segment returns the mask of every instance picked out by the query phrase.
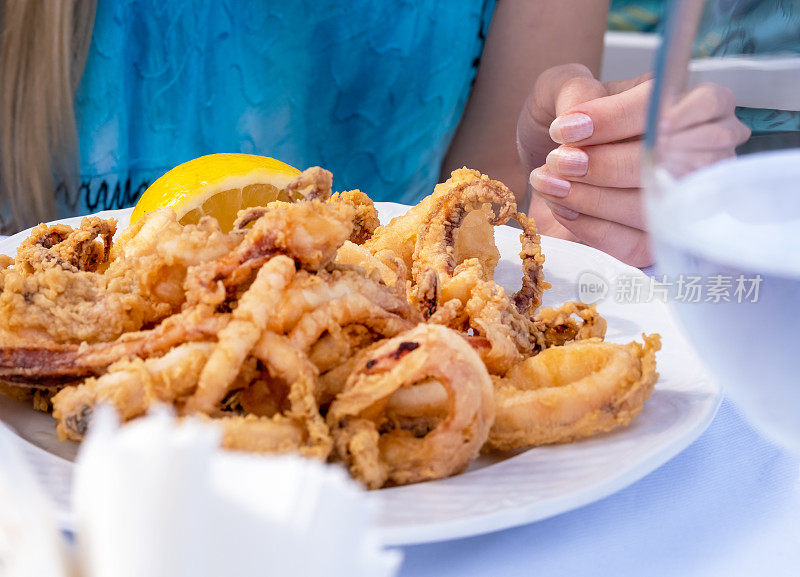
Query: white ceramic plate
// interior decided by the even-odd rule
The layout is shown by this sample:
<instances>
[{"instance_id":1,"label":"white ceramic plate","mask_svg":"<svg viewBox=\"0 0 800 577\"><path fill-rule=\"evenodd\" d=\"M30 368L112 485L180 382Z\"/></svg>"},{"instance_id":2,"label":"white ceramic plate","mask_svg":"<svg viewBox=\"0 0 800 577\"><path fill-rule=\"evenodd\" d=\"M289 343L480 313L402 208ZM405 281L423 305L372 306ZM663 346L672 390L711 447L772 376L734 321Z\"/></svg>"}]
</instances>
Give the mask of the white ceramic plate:
<instances>
[{"instance_id":1,"label":"white ceramic plate","mask_svg":"<svg viewBox=\"0 0 800 577\"><path fill-rule=\"evenodd\" d=\"M482 534L543 519L594 502L635 482L683 450L709 426L722 395L677 327L663 301L628 303L630 292L616 294L617 289L638 286L646 301L648 280L642 272L590 247L550 238L542 238L546 277L554 287L545 293L545 306L578 299L579 277L585 288L606 285L610 292L597 306L608 321L607 340L619 343L641 338L641 333L661 333L663 348L657 358L660 377L653 394L641 413L628 428L570 444L544 447L500 456L482 456L464 473L453 478L372 492L368 496L380 505L378 528L385 543L395 545L430 542ZM0 419L18 436L43 484L59 507L63 524L70 527L69 492L73 459L78 447L73 443L58 443L52 418L0 394ZM497 243L503 256L495 278L508 289L517 290L520 276L518 231L507 226L497 229ZM27 231L0 242L0 253L13 255L17 244L29 235ZM390 203L378 203L382 221L405 211L406 207ZM115 216L125 227L131 210L103 212L104 217ZM66 219L66 223L77 224L80 219Z\"/></svg>"}]
</instances>

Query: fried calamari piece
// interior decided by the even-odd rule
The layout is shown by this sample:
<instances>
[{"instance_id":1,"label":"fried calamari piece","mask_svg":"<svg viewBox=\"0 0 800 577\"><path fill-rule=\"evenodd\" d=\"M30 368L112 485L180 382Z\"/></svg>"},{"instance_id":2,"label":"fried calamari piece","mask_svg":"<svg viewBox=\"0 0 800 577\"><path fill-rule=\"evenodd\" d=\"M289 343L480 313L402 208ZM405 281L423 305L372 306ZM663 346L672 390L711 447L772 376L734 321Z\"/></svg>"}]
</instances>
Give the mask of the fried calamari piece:
<instances>
[{"instance_id":1,"label":"fried calamari piece","mask_svg":"<svg viewBox=\"0 0 800 577\"><path fill-rule=\"evenodd\" d=\"M169 403L179 408L194 394L202 372L216 350L216 342L183 343L161 357L124 359L109 367L108 372L100 377L87 379L83 384L63 389L53 399L54 416L58 422L57 430L61 439L79 440L85 434L95 407L102 402L114 406L122 420L129 420L142 415L156 403ZM332 443L327 427L319 413L313 397L316 384L316 373L313 365L282 336L266 333L254 347L254 354L274 376L286 383L286 407L278 405L269 418L216 418L224 426L226 447L252 450L282 452L294 449L305 455L325 459L330 452ZM258 373L254 360L240 365L231 387L245 390L263 380L254 378ZM287 431L293 440L287 443ZM246 435L255 436L247 442Z\"/></svg>"},{"instance_id":2,"label":"fried calamari piece","mask_svg":"<svg viewBox=\"0 0 800 577\"><path fill-rule=\"evenodd\" d=\"M359 190L352 190L334 194L328 202L334 204L340 203L352 206L355 210L354 225L349 240L356 245L360 245L367 241L373 234L376 228L380 225L380 221L372 199L367 195Z\"/></svg>"},{"instance_id":3,"label":"fried calamari piece","mask_svg":"<svg viewBox=\"0 0 800 577\"><path fill-rule=\"evenodd\" d=\"M286 189L279 194L277 201L287 203L316 200L325 201L331 196L332 186L332 174L328 171L319 167L312 167L305 170L287 185ZM254 222L270 211L268 202L268 206L258 206L248 207L239 211L233 225L233 229L241 231L246 229Z\"/></svg>"},{"instance_id":4,"label":"fried calamari piece","mask_svg":"<svg viewBox=\"0 0 800 577\"><path fill-rule=\"evenodd\" d=\"M400 333L411 329L416 323L386 310L377 305L361 294L352 293L335 300L330 301L315 310L304 315L298 322L289 334L289 340L297 348L302 351L308 351L319 339L326 332L336 337L343 327L353 325L363 326L378 335L385 338L395 336Z\"/></svg>"},{"instance_id":5,"label":"fried calamari piece","mask_svg":"<svg viewBox=\"0 0 800 577\"><path fill-rule=\"evenodd\" d=\"M476 170L462 168L452 172L451 176L446 182L436 185L432 194L424 198L404 215L392 219L387 225L378 227L372 237L364 245L375 254L384 250L390 250L405 263L408 270L413 268L413 255L419 230L430 219L432 211L440 199L454 192L457 194L466 187L490 179ZM499 257L494 241L493 226L481 214L487 217L491 208L481 205L479 214L473 217L467 216L462 223L470 233L462 239L460 234L455 240L457 262L469 258L477 258L488 268L493 268Z\"/></svg>"},{"instance_id":6,"label":"fried calamari piece","mask_svg":"<svg viewBox=\"0 0 800 577\"><path fill-rule=\"evenodd\" d=\"M332 188L332 173L320 167L316 166L305 170L285 187L287 191L293 200L326 200L331 196Z\"/></svg>"},{"instance_id":7,"label":"fried calamari piece","mask_svg":"<svg viewBox=\"0 0 800 577\"><path fill-rule=\"evenodd\" d=\"M644 344L633 341L626 345L606 343L596 339L590 339L548 349L512 368L505 378L494 377L496 418L486 447L499 450L508 450L544 444L568 442L626 425L636 416L651 393L658 376L655 370L655 352L661 348L659 334L644 336Z\"/></svg>"},{"instance_id":8,"label":"fried calamari piece","mask_svg":"<svg viewBox=\"0 0 800 577\"><path fill-rule=\"evenodd\" d=\"M271 454L303 453L308 444L308 434L301 422L278 415L270 417L260 417L253 415L238 415L209 419L211 423L221 427L223 432L222 445L226 449ZM324 455L320 454L308 454L308 456L316 457L324 460Z\"/></svg>"},{"instance_id":9,"label":"fried calamari piece","mask_svg":"<svg viewBox=\"0 0 800 577\"><path fill-rule=\"evenodd\" d=\"M310 359L320 372L329 371L335 366L344 362L364 347L382 338L390 338L413 328L417 323L401 317L382 308L360 294L350 294L338 299L330 301L315 310L305 314L291 331L288 338L295 348L308 354ZM337 381L334 390L327 390L320 381L315 393L319 405L328 405L341 390L341 382Z\"/></svg>"},{"instance_id":10,"label":"fried calamari piece","mask_svg":"<svg viewBox=\"0 0 800 577\"><path fill-rule=\"evenodd\" d=\"M523 275L521 288L513 295L512 299L518 311L528 317L532 317L536 310L541 305L543 292L551 285L544 280L543 266L545 258L541 251L540 238L534 220L521 212L517 212L514 218L520 225L523 231L520 235L521 249L519 255L522 260Z\"/></svg>"},{"instance_id":11,"label":"fried calamari piece","mask_svg":"<svg viewBox=\"0 0 800 577\"><path fill-rule=\"evenodd\" d=\"M317 200L291 203L276 201L267 206L252 210L257 211L258 217L249 230L239 230L238 234L246 235L239 245L222 258L193 268L187 276L185 286L188 304L207 303L215 306L237 296L237 292L251 283L255 274L264 264L277 255L288 255L301 267L310 271L317 271L333 260L339 247L349 238L353 227L354 209L346 204L331 205ZM240 212L239 222L247 222L247 210Z\"/></svg>"},{"instance_id":12,"label":"fried calamari piece","mask_svg":"<svg viewBox=\"0 0 800 577\"><path fill-rule=\"evenodd\" d=\"M75 229L69 225L61 224L50 225L40 224L31 231L31 235L20 244L15 262L16 269L25 274L32 274L36 271L54 267L75 272L79 270L93 272L109 260L112 239L116 231L116 219L105 220L98 217L84 217L79 228ZM100 242L96 242L99 237Z\"/></svg>"},{"instance_id":13,"label":"fried calamari piece","mask_svg":"<svg viewBox=\"0 0 800 577\"><path fill-rule=\"evenodd\" d=\"M371 351L367 359L350 376L344 390L331 405L327 418L334 436L336 456L347 464L352 474L370 488L378 488L388 483L404 484L445 477L462 471L475 457L486 439L494 418L491 380L478 356L461 337L446 328L434 325L420 325L414 329L382 343ZM421 431L415 426L410 430L403 428L402 404L396 404L390 415L386 409L396 391L436 380L443 388L448 399L446 415L430 431Z\"/></svg>"},{"instance_id":14,"label":"fried calamari piece","mask_svg":"<svg viewBox=\"0 0 800 577\"><path fill-rule=\"evenodd\" d=\"M319 376L316 396L320 406L328 406L344 389L351 374L364 364L368 360L369 356L375 349L384 343L380 339L359 349L353 354L348 357L342 356L337 363Z\"/></svg>"},{"instance_id":15,"label":"fried calamari piece","mask_svg":"<svg viewBox=\"0 0 800 577\"><path fill-rule=\"evenodd\" d=\"M108 366L124 358L159 356L174 346L187 342L211 339L228 323L229 315L212 314L208 309L190 309L182 313L170 316L152 330L127 333L114 341L80 345L55 343L48 341L7 341L0 349L0 378L21 386L37 388L52 388L91 376L96 376L105 372Z\"/></svg>"},{"instance_id":16,"label":"fried calamari piece","mask_svg":"<svg viewBox=\"0 0 800 577\"><path fill-rule=\"evenodd\" d=\"M445 286L452 276L458 263L455 252L455 241L461 226L469 213L475 211L485 215L484 210L487 206L498 205L497 215L491 210L488 215L491 226L506 223L516 213L516 205L513 194L507 187L498 181L479 178L455 188L435 202L425 221L419 228L412 257L411 277L417 285L422 284L424 277L430 269L437 273L440 282ZM486 271L483 278L487 278Z\"/></svg>"},{"instance_id":17,"label":"fried calamari piece","mask_svg":"<svg viewBox=\"0 0 800 577\"><path fill-rule=\"evenodd\" d=\"M108 263L103 270L96 272L53 266L36 269L31 275L15 267L0 271L3 289L0 295L0 330L24 340L69 343L111 341L123 334L155 323L180 310L185 298L183 284L188 268L207 259L215 259L229 252L240 241L222 233L213 219L204 219L196 225L180 225L172 209L161 209L147 214L124 233L111 249Z\"/></svg>"},{"instance_id":18,"label":"fried calamari piece","mask_svg":"<svg viewBox=\"0 0 800 577\"><path fill-rule=\"evenodd\" d=\"M289 333L304 315L321 307L327 303L344 297L351 294L359 294L382 309L406 319L414 320L419 318L415 310L407 300L404 282L389 286L365 276L362 271L333 268L331 271L320 270L315 274L304 271L298 271L294 278L286 288L281 298L282 305L274 310L269 320L268 329L275 333Z\"/></svg>"},{"instance_id":19,"label":"fried calamari piece","mask_svg":"<svg viewBox=\"0 0 800 577\"><path fill-rule=\"evenodd\" d=\"M154 404L160 402L175 404L180 402L193 392L199 375L214 347L213 343L202 342L183 344L174 348L162 357L150 358L145 360L138 358L124 359L110 366L107 373L99 377L87 379L82 385L63 388L53 399L53 415L56 420L59 440L80 440L86 431L96 406L102 403L110 404L115 408L121 420L126 421L142 415Z\"/></svg>"},{"instance_id":20,"label":"fried calamari piece","mask_svg":"<svg viewBox=\"0 0 800 577\"><path fill-rule=\"evenodd\" d=\"M480 264L472 258L458 265L448 286L450 299L430 317L429 322L441 324L462 332L472 329L475 334L486 338L490 344L489 350L482 350L481 357L490 373L502 376L513 366L542 348L544 341L538 328L532 320L520 312L501 286L491 280L484 280Z\"/></svg>"},{"instance_id":21,"label":"fried calamari piece","mask_svg":"<svg viewBox=\"0 0 800 577\"><path fill-rule=\"evenodd\" d=\"M557 308L545 308L538 311L534 317L534 323L543 338L543 349L563 345L570 342L593 338L604 338L607 325L606 321L597 311L595 305L587 305L581 302L568 302ZM581 321L574 320L574 316L580 317Z\"/></svg>"},{"instance_id":22,"label":"fried calamari piece","mask_svg":"<svg viewBox=\"0 0 800 577\"><path fill-rule=\"evenodd\" d=\"M301 425L304 432L304 441L298 451L303 455L326 459L332 450L332 440L329 429L319 411L315 396L317 388L317 370L304 354L295 347L287 337L266 331L253 348L253 355L267 366L272 376L285 382L288 392L286 399L287 407L278 416L287 418Z\"/></svg>"},{"instance_id":23,"label":"fried calamari piece","mask_svg":"<svg viewBox=\"0 0 800 577\"><path fill-rule=\"evenodd\" d=\"M376 335L366 326L359 324L349 324L338 328L334 333L324 332L317 341L312 344L307 353L309 359L321 373L327 372L341 364L364 348L376 341ZM317 398L320 405L328 404L339 390L328 396L321 397L318 393Z\"/></svg>"},{"instance_id":24,"label":"fried calamari piece","mask_svg":"<svg viewBox=\"0 0 800 577\"><path fill-rule=\"evenodd\" d=\"M399 278L404 282L405 270L404 264L398 259L396 259L402 267L402 277L398 275L398 271L382 260L381 256L394 255L392 251L385 251L375 256L363 246L355 244L350 241L346 241L339 249L336 256L335 263L341 265L357 266L363 269L365 275L369 277L382 282L387 285L395 285Z\"/></svg>"},{"instance_id":25,"label":"fried calamari piece","mask_svg":"<svg viewBox=\"0 0 800 577\"><path fill-rule=\"evenodd\" d=\"M295 275L295 263L290 257L280 255L271 259L259 269L252 284L240 299L229 323L219 332L218 341L199 377L196 391L188 400L184 408L187 413L197 412L212 414L225 396L229 392L241 366L266 329L274 308L270 303L279 303L282 292Z\"/></svg>"},{"instance_id":26,"label":"fried calamari piece","mask_svg":"<svg viewBox=\"0 0 800 577\"><path fill-rule=\"evenodd\" d=\"M481 356L491 374L503 375L515 364L533 354L540 342L540 335L531 321L517 310L505 293L504 289L492 281L481 281L473 290L464 310L470 326L476 334L486 338L492 347Z\"/></svg>"}]
</instances>

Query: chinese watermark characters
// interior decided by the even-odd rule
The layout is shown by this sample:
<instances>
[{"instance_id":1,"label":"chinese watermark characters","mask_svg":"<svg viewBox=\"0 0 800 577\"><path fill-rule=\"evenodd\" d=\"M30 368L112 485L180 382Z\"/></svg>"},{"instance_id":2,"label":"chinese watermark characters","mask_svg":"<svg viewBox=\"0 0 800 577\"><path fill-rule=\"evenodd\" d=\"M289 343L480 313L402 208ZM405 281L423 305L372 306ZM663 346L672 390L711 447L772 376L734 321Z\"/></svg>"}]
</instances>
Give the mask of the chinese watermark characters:
<instances>
[{"instance_id":1,"label":"chinese watermark characters","mask_svg":"<svg viewBox=\"0 0 800 577\"><path fill-rule=\"evenodd\" d=\"M640 275L617 275L611 283L598 274L588 271L582 273L578 279L578 298L589 305L611 297L616 303L643 303L657 301L663 302L672 301L687 303L754 303L758 301L763 278L759 275L726 275L718 274L708 276L685 274L669 277L665 275L651 277Z\"/></svg>"}]
</instances>

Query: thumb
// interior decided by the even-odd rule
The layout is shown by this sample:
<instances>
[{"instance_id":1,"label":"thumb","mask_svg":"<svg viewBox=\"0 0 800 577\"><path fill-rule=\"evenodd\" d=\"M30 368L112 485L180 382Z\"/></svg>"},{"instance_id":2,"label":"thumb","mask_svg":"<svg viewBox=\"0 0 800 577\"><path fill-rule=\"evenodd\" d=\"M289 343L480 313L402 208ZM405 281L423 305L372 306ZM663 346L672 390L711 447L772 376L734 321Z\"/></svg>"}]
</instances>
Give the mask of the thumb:
<instances>
[{"instance_id":1,"label":"thumb","mask_svg":"<svg viewBox=\"0 0 800 577\"><path fill-rule=\"evenodd\" d=\"M606 97L608 93L605 86L598 80L593 77L577 76L568 80L561 85L555 99L555 109L557 117L562 115L574 108L580 105L599 98Z\"/></svg>"},{"instance_id":2,"label":"thumb","mask_svg":"<svg viewBox=\"0 0 800 577\"><path fill-rule=\"evenodd\" d=\"M553 120L564 111L574 106L607 95L606 89L592 74L588 67L578 64L567 64L550 68L541 74L526 100L518 119L517 130L517 142L519 155L524 167L529 170L544 163L545 156L553 147L553 141L548 131Z\"/></svg>"}]
</instances>

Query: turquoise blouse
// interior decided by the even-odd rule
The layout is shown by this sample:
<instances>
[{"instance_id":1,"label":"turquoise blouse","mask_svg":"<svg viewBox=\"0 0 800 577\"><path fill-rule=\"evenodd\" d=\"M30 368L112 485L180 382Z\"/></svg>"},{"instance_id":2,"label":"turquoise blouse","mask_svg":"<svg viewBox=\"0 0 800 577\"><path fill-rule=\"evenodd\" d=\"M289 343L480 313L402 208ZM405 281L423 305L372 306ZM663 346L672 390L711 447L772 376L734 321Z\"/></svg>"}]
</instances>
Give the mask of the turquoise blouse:
<instances>
[{"instance_id":1,"label":"turquoise blouse","mask_svg":"<svg viewBox=\"0 0 800 577\"><path fill-rule=\"evenodd\" d=\"M360 188L376 199L412 203L431 191L438 178L442 160L462 114L477 69L495 0L290 0L220 1L206 0L99 0L89 56L75 102L80 144L81 185L76 195L58 191L59 211L64 216L130 206L153 180L175 165L207 153L242 152L272 156L301 168L319 164L333 171L336 190Z\"/></svg>"}]
</instances>

